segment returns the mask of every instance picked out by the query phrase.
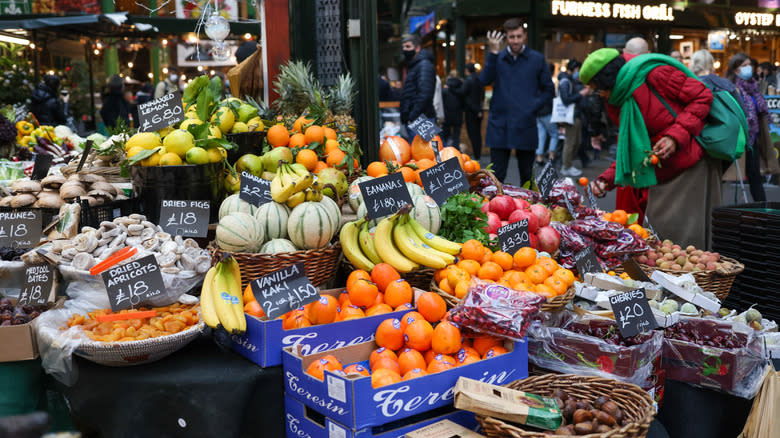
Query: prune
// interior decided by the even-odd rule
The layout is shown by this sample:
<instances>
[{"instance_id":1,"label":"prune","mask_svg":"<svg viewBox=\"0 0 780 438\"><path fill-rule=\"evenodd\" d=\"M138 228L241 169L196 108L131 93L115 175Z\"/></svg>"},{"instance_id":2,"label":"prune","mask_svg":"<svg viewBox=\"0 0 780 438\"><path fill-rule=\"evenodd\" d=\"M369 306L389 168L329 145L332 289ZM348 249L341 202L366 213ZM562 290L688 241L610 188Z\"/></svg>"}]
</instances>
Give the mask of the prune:
<instances>
[{"instance_id":1,"label":"prune","mask_svg":"<svg viewBox=\"0 0 780 438\"><path fill-rule=\"evenodd\" d=\"M37 310L34 310L29 314L31 319L34 319L40 316L41 312Z\"/></svg>"},{"instance_id":2,"label":"prune","mask_svg":"<svg viewBox=\"0 0 780 438\"><path fill-rule=\"evenodd\" d=\"M1 298L0 301L0 311L8 309L9 310L13 308L13 306L9 298Z\"/></svg>"},{"instance_id":3,"label":"prune","mask_svg":"<svg viewBox=\"0 0 780 438\"><path fill-rule=\"evenodd\" d=\"M13 318L13 314L10 310L6 310L1 313L0 314L0 321L12 320Z\"/></svg>"}]
</instances>

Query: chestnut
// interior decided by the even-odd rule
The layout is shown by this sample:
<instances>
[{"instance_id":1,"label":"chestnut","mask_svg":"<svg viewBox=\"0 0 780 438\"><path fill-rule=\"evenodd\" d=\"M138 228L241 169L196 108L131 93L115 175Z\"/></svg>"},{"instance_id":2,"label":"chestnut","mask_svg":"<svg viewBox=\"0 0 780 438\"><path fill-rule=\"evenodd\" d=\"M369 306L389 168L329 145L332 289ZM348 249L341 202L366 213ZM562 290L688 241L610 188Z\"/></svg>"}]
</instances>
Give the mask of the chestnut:
<instances>
[{"instance_id":1,"label":"chestnut","mask_svg":"<svg viewBox=\"0 0 780 438\"><path fill-rule=\"evenodd\" d=\"M591 423L587 422L583 422L575 425L574 428L577 435L585 435L589 434L593 432L593 427Z\"/></svg>"},{"instance_id":2,"label":"chestnut","mask_svg":"<svg viewBox=\"0 0 780 438\"><path fill-rule=\"evenodd\" d=\"M616 422L615 418L603 411L598 411L596 415L595 416L598 421L602 424L609 426L613 426L617 423Z\"/></svg>"},{"instance_id":3,"label":"chestnut","mask_svg":"<svg viewBox=\"0 0 780 438\"><path fill-rule=\"evenodd\" d=\"M565 426L561 426L554 431L554 435L571 436L575 435L574 434L569 428Z\"/></svg>"},{"instance_id":4,"label":"chestnut","mask_svg":"<svg viewBox=\"0 0 780 438\"><path fill-rule=\"evenodd\" d=\"M589 411L582 409L577 409L574 413L572 417L572 423L576 424L584 422L588 422L593 419L593 415Z\"/></svg>"},{"instance_id":5,"label":"chestnut","mask_svg":"<svg viewBox=\"0 0 780 438\"><path fill-rule=\"evenodd\" d=\"M601 410L616 418L617 417L617 413L620 409L618 405L613 401L610 400L603 404Z\"/></svg>"},{"instance_id":6,"label":"chestnut","mask_svg":"<svg viewBox=\"0 0 780 438\"><path fill-rule=\"evenodd\" d=\"M575 407L577 409L581 409L586 410L588 409L587 406L586 402L582 400L578 400L577 402L576 400Z\"/></svg>"},{"instance_id":7,"label":"chestnut","mask_svg":"<svg viewBox=\"0 0 780 438\"><path fill-rule=\"evenodd\" d=\"M602 409L602 405L606 402L609 401L609 398L605 396L599 396L593 403L594 407L597 409Z\"/></svg>"},{"instance_id":8,"label":"chestnut","mask_svg":"<svg viewBox=\"0 0 780 438\"><path fill-rule=\"evenodd\" d=\"M559 398L564 401L564 402L570 398L569 394L565 391L563 389L557 388L554 393L554 397Z\"/></svg>"},{"instance_id":9,"label":"chestnut","mask_svg":"<svg viewBox=\"0 0 780 438\"><path fill-rule=\"evenodd\" d=\"M594 431L598 433L601 433L610 432L613 428L604 424L600 424Z\"/></svg>"}]
</instances>

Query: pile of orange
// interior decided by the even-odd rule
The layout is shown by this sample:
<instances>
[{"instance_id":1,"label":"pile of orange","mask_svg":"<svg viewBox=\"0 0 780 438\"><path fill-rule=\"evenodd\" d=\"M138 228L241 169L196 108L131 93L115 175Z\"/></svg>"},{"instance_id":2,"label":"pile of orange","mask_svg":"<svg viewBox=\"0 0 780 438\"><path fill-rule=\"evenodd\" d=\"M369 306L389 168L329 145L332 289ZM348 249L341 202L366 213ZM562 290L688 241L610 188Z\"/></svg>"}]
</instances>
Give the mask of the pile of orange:
<instances>
[{"instance_id":1,"label":"pile of orange","mask_svg":"<svg viewBox=\"0 0 780 438\"><path fill-rule=\"evenodd\" d=\"M289 147L293 152L296 162L304 165L309 171L317 173L323 169L330 167L346 169L349 164L344 162L346 155L345 151L341 149L338 139L338 133L332 128L325 126L314 125L312 120L301 117L295 121L292 130L288 130L283 124L275 124L268 128L266 138L271 147ZM354 157L352 165L355 170L359 168L359 161Z\"/></svg>"},{"instance_id":2,"label":"pile of orange","mask_svg":"<svg viewBox=\"0 0 780 438\"><path fill-rule=\"evenodd\" d=\"M633 223L628 226L628 221L629 215L625 210L617 209L612 212L608 212L603 214L602 219L605 221L618 223L631 230L644 239L647 239L649 236L649 232L643 227L637 223Z\"/></svg>"},{"instance_id":3,"label":"pile of orange","mask_svg":"<svg viewBox=\"0 0 780 438\"><path fill-rule=\"evenodd\" d=\"M480 169L480 165L477 160L473 160L466 154L461 153L456 147L444 147L439 136L434 137L431 142L425 142L419 135L414 138L411 145L400 136L389 136L380 147L379 156L380 160L372 162L366 167L367 176L379 177L398 172L402 173L405 181L421 184L419 177L420 172L429 168L436 164L432 143L434 141L438 142L439 153L442 162L454 157L457 157L464 171L468 173L472 173Z\"/></svg>"},{"instance_id":4,"label":"pile of orange","mask_svg":"<svg viewBox=\"0 0 780 438\"><path fill-rule=\"evenodd\" d=\"M463 298L468 292L472 278L475 277L485 281L494 282L516 290L530 291L549 299L565 293L574 283L575 277L572 271L562 267L552 258L538 255L534 249L529 247L520 248L514 255L501 251L493 252L479 241L471 239L465 242L462 247L458 262L437 271L434 278L439 288L459 299Z\"/></svg>"}]
</instances>

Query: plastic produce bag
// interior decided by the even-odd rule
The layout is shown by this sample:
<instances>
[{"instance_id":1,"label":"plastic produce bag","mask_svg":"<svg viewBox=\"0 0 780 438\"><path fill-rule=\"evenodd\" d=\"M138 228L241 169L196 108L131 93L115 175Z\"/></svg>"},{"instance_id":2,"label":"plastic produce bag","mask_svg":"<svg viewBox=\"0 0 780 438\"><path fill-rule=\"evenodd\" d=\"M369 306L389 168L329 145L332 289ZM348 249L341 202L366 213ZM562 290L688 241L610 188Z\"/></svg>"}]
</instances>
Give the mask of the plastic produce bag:
<instances>
[{"instance_id":1,"label":"plastic produce bag","mask_svg":"<svg viewBox=\"0 0 780 438\"><path fill-rule=\"evenodd\" d=\"M642 253L648 250L649 246L646 241L639 236L633 231L625 228L613 241L598 243L595 248L597 254L601 259L618 258L625 257L633 254Z\"/></svg>"},{"instance_id":2,"label":"plastic produce bag","mask_svg":"<svg viewBox=\"0 0 780 438\"><path fill-rule=\"evenodd\" d=\"M16 298L20 293L24 283L24 279L25 269L24 262L20 261L0 261L0 296L5 296L11 298Z\"/></svg>"},{"instance_id":3,"label":"plastic produce bag","mask_svg":"<svg viewBox=\"0 0 780 438\"><path fill-rule=\"evenodd\" d=\"M568 224L572 230L582 235L587 236L598 241L611 241L617 239L624 230L623 225L615 222L610 222L597 219L578 219L580 220L575 220Z\"/></svg>"},{"instance_id":4,"label":"plastic produce bag","mask_svg":"<svg viewBox=\"0 0 780 438\"><path fill-rule=\"evenodd\" d=\"M744 429L738 438L775 438L780 436L780 372L775 371L768 366L767 372L764 378L759 392L754 401Z\"/></svg>"}]
</instances>

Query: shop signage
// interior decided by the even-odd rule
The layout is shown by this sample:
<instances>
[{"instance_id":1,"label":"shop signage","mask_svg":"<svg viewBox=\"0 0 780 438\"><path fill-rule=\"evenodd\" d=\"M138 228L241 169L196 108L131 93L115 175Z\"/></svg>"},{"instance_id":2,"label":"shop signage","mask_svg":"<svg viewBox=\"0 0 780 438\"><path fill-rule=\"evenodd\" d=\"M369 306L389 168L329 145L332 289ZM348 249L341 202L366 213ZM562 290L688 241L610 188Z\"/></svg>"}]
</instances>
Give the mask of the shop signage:
<instances>
[{"instance_id":1,"label":"shop signage","mask_svg":"<svg viewBox=\"0 0 780 438\"><path fill-rule=\"evenodd\" d=\"M530 245L530 239L528 229L528 220L527 218L506 225L498 228L497 233L501 251L514 255L519 249Z\"/></svg>"},{"instance_id":2,"label":"shop signage","mask_svg":"<svg viewBox=\"0 0 780 438\"><path fill-rule=\"evenodd\" d=\"M257 207L272 201L271 193L270 190L271 182L253 175L245 171L243 171L240 176L240 188L241 186L239 198Z\"/></svg>"},{"instance_id":3,"label":"shop signage","mask_svg":"<svg viewBox=\"0 0 780 438\"><path fill-rule=\"evenodd\" d=\"M129 308L133 308L152 298L164 295L166 290L161 274L159 266L154 255L150 255L140 259L116 266L104 271L101 275L106 288L112 310L116 312Z\"/></svg>"},{"instance_id":4,"label":"shop signage","mask_svg":"<svg viewBox=\"0 0 780 438\"><path fill-rule=\"evenodd\" d=\"M407 186L400 172L388 175L358 184L365 203L367 208L367 216L369 220L379 218L396 213L402 207L407 204L412 204L412 200Z\"/></svg>"},{"instance_id":5,"label":"shop signage","mask_svg":"<svg viewBox=\"0 0 780 438\"><path fill-rule=\"evenodd\" d=\"M139 130L142 132L151 132L166 128L184 120L182 98L180 93L177 91L162 97L140 105L138 106L139 116Z\"/></svg>"},{"instance_id":6,"label":"shop signage","mask_svg":"<svg viewBox=\"0 0 780 438\"><path fill-rule=\"evenodd\" d=\"M615 3L601 2L553 0L551 3L551 9L552 15L557 16L622 19L631 20L674 21L673 8L664 3L656 5L648 5L625 3Z\"/></svg>"},{"instance_id":7,"label":"shop signage","mask_svg":"<svg viewBox=\"0 0 780 438\"><path fill-rule=\"evenodd\" d=\"M6 212L0 213L0 247L31 248L35 246L39 243L42 231L42 219L41 212L30 210L29 211L11 212Z\"/></svg>"},{"instance_id":8,"label":"shop signage","mask_svg":"<svg viewBox=\"0 0 780 438\"><path fill-rule=\"evenodd\" d=\"M763 27L780 26L780 14L747 12L737 12L734 16L734 21L736 25L740 26Z\"/></svg>"},{"instance_id":9,"label":"shop signage","mask_svg":"<svg viewBox=\"0 0 780 438\"><path fill-rule=\"evenodd\" d=\"M47 176L52 164L53 159L53 155L47 154L36 154L34 161L34 165L31 177L32 180L40 181Z\"/></svg>"},{"instance_id":10,"label":"shop signage","mask_svg":"<svg viewBox=\"0 0 780 438\"><path fill-rule=\"evenodd\" d=\"M536 183L540 193L546 198L558 178L557 172L550 161L541 169L540 173L536 178Z\"/></svg>"},{"instance_id":11,"label":"shop signage","mask_svg":"<svg viewBox=\"0 0 780 438\"><path fill-rule=\"evenodd\" d=\"M426 194L433 198L439 206L443 205L452 195L469 190L470 186L457 157L454 157L421 172L420 177L424 187Z\"/></svg>"},{"instance_id":12,"label":"shop signage","mask_svg":"<svg viewBox=\"0 0 780 438\"><path fill-rule=\"evenodd\" d=\"M580 276L584 278L584 274L589 273L603 273L603 270L599 261L594 252L592 247L588 247L574 255L577 270Z\"/></svg>"},{"instance_id":13,"label":"shop signage","mask_svg":"<svg viewBox=\"0 0 780 438\"><path fill-rule=\"evenodd\" d=\"M315 301L320 298L318 289L312 285L306 275L304 263L300 263L277 270L256 280L251 283L252 292L263 310L269 319L273 319L290 311Z\"/></svg>"},{"instance_id":14,"label":"shop signage","mask_svg":"<svg viewBox=\"0 0 780 438\"><path fill-rule=\"evenodd\" d=\"M638 289L615 295L609 298L611 307L617 323L620 335L624 337L631 337L644 332L652 330L658 327L657 323L648 302L644 289Z\"/></svg>"},{"instance_id":15,"label":"shop signage","mask_svg":"<svg viewBox=\"0 0 780 438\"><path fill-rule=\"evenodd\" d=\"M193 200L163 200L161 204L160 215L160 225L165 232L174 235L180 235L188 237L206 237L208 230L210 211L210 201L206 200L197 201Z\"/></svg>"},{"instance_id":16,"label":"shop signage","mask_svg":"<svg viewBox=\"0 0 780 438\"><path fill-rule=\"evenodd\" d=\"M25 274L24 283L17 304L22 305L32 304L35 305L42 305L47 303L52 288L54 272L48 263L43 264L25 265Z\"/></svg>"}]
</instances>

